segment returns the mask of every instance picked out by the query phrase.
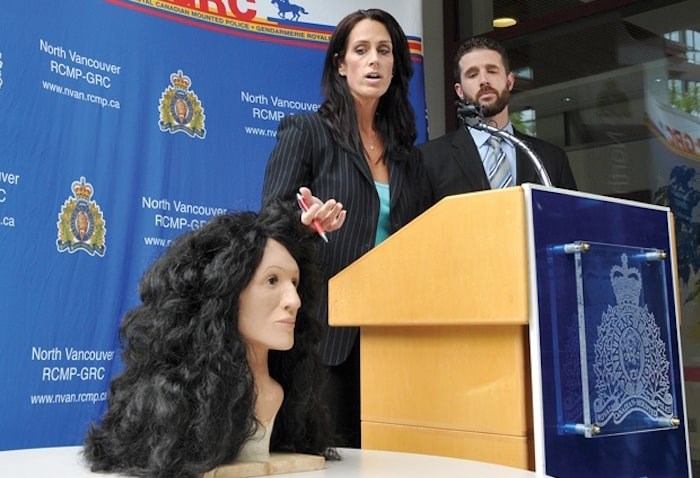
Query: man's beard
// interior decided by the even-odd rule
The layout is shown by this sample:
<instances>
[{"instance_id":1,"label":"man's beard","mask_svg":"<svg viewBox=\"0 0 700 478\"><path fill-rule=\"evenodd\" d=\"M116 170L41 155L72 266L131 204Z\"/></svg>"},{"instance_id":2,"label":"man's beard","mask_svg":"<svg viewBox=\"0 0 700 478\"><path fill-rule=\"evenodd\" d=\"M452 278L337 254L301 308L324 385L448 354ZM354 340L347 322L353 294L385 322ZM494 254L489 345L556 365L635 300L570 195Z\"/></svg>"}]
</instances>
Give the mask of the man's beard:
<instances>
[{"instance_id":1,"label":"man's beard","mask_svg":"<svg viewBox=\"0 0 700 478\"><path fill-rule=\"evenodd\" d=\"M477 104L482 107L482 113L484 117L493 117L505 109L509 102L510 92L506 86L500 93L491 88L486 88L479 91L479 93L485 92L494 93L496 94L496 100L492 103L487 105L480 102L475 98L465 95L466 101L475 104Z\"/></svg>"}]
</instances>

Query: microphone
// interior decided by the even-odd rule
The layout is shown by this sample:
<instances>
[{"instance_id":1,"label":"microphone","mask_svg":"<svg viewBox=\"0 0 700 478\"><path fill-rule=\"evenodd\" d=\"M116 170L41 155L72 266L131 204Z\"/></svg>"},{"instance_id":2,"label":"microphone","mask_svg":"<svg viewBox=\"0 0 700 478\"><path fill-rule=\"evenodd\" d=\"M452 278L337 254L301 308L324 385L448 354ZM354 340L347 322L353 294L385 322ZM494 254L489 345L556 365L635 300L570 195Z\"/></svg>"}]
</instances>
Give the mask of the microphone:
<instances>
[{"instance_id":1,"label":"microphone","mask_svg":"<svg viewBox=\"0 0 700 478\"><path fill-rule=\"evenodd\" d=\"M456 113L458 118L464 123L470 126L474 126L474 123L485 122L485 118L483 112L483 106L461 100L456 100L455 103L457 109Z\"/></svg>"},{"instance_id":2,"label":"microphone","mask_svg":"<svg viewBox=\"0 0 700 478\"><path fill-rule=\"evenodd\" d=\"M522 140L504 130L498 128L488 123L484 117L483 106L463 101L458 99L455 103L457 107L457 116L464 123L465 130L469 127L488 132L503 139L506 139L522 150L530 160L535 168L541 183L546 186L552 187L552 182L544 166L539 158L532 149L525 144Z\"/></svg>"}]
</instances>

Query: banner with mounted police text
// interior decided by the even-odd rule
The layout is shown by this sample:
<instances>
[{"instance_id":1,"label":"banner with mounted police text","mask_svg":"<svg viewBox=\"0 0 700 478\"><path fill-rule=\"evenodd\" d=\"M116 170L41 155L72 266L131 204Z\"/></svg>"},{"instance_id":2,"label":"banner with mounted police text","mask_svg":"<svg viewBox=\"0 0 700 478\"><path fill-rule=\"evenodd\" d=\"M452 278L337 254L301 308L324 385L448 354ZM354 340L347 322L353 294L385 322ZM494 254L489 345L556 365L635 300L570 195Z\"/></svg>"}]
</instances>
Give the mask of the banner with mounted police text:
<instances>
[{"instance_id":1,"label":"banner with mounted police text","mask_svg":"<svg viewBox=\"0 0 700 478\"><path fill-rule=\"evenodd\" d=\"M137 304L137 283L145 269L175 237L228 210L259 209L264 166L275 141L276 127L283 116L316 110L320 102L320 76L326 45L337 21L357 8L383 7L397 18L409 36L414 66L411 93L419 128L419 143L426 139L422 54L421 0L336 1L314 0L37 0L4 3L0 17L0 106L4 118L0 125L0 400L0 450L81 444L87 425L103 413L110 378L120 369L117 330L125 311Z\"/></svg>"}]
</instances>

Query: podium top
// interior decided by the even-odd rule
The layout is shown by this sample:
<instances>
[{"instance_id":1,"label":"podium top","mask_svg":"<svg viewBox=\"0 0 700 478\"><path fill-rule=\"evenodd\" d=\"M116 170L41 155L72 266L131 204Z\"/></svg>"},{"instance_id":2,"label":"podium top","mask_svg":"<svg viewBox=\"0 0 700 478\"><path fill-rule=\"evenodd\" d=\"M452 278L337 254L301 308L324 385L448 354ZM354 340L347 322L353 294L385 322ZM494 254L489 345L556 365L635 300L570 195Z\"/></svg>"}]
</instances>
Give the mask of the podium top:
<instances>
[{"instance_id":1,"label":"podium top","mask_svg":"<svg viewBox=\"0 0 700 478\"><path fill-rule=\"evenodd\" d=\"M438 325L461 325L528 324L528 256L524 191L522 186L504 189L484 191L446 197L332 278L329 283L329 323L334 326Z\"/></svg>"}]
</instances>

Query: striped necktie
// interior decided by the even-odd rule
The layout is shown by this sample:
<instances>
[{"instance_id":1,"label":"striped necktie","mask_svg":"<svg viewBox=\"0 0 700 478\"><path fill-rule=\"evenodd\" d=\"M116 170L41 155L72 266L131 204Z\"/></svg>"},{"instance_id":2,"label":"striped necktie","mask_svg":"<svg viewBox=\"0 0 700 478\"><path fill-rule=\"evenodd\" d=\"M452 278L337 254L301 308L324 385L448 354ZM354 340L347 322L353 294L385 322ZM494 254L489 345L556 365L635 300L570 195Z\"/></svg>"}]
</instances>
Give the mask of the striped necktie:
<instances>
[{"instance_id":1,"label":"striped necktie","mask_svg":"<svg viewBox=\"0 0 700 478\"><path fill-rule=\"evenodd\" d=\"M483 158L483 162L487 177L492 189L498 189L513 186L513 179L509 162L504 151L501 147L501 138L492 134L488 141L491 147L485 158Z\"/></svg>"}]
</instances>

